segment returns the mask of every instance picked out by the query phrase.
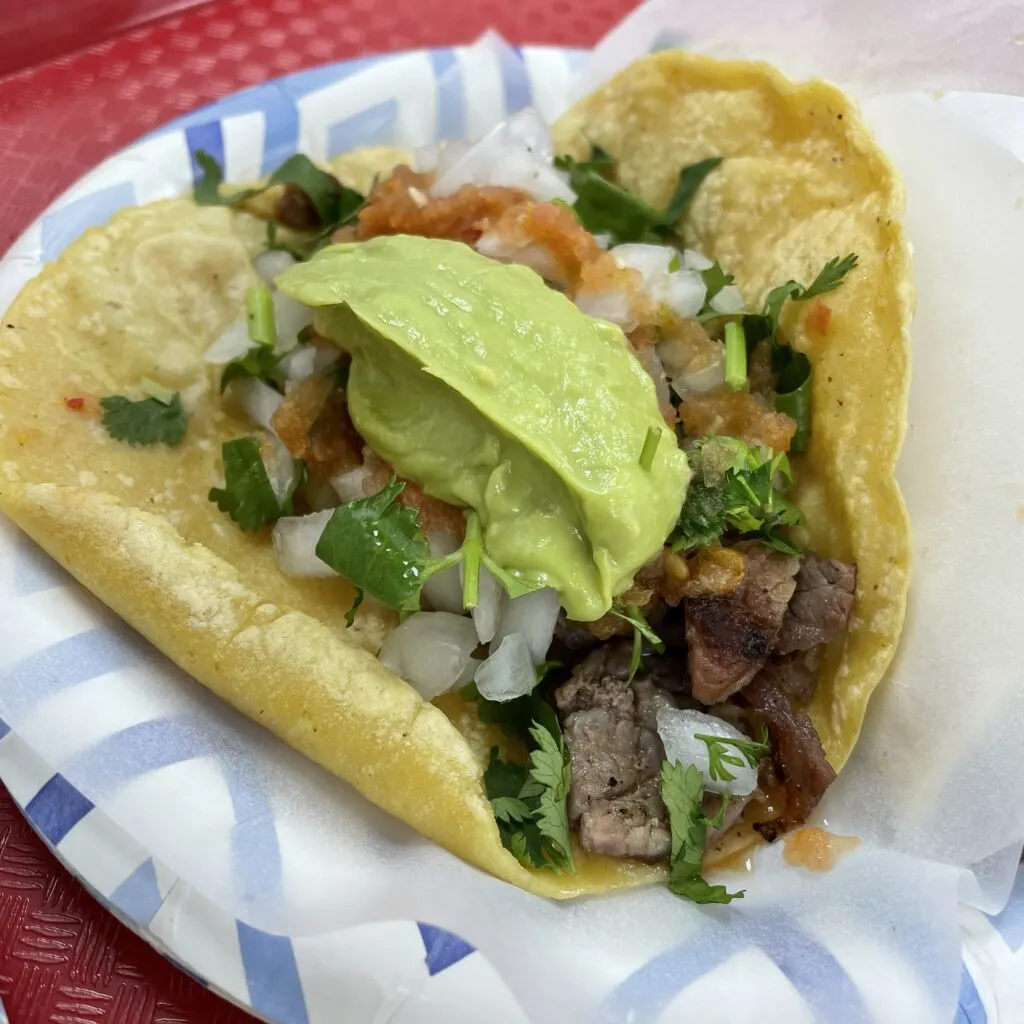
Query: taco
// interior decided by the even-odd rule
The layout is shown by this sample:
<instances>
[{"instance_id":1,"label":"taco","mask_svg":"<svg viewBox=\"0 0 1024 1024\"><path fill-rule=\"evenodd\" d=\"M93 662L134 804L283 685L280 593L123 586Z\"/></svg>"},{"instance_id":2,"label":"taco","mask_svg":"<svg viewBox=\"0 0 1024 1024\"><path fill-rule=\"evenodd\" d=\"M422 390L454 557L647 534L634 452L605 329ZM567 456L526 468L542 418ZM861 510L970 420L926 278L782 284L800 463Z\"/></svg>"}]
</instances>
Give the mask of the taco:
<instances>
[{"instance_id":1,"label":"taco","mask_svg":"<svg viewBox=\"0 0 1024 1024\"><path fill-rule=\"evenodd\" d=\"M667 877L675 892L704 903L735 898L700 872L734 850L802 825L848 756L901 632L908 576L909 525L893 474L905 424L912 295L898 179L844 95L822 82L795 86L768 67L665 52L639 60L548 128L528 110L479 140L416 152L361 150L322 168L299 154L253 188L229 188L208 156L194 196L126 210L81 237L21 292L3 321L0 507L84 584L204 685L386 809L466 860L536 893L564 897Z\"/></svg>"}]
</instances>

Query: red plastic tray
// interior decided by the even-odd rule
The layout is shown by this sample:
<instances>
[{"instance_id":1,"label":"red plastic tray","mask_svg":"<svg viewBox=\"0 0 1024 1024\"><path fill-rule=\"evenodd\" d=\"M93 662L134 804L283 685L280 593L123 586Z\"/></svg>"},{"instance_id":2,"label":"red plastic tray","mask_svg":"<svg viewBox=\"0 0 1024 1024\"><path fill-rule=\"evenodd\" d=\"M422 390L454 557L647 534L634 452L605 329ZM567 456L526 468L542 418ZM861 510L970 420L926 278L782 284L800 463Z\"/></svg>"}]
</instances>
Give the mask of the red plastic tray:
<instances>
[{"instance_id":1,"label":"red plastic tray","mask_svg":"<svg viewBox=\"0 0 1024 1024\"><path fill-rule=\"evenodd\" d=\"M634 5L626 0L428 0L221 0L149 24L0 79L0 251L5 250L43 208L96 162L162 122L239 89L308 66L368 54L469 41L491 26L513 42L590 46ZM0 991L13 1024L233 1024L250 1019L179 972L108 914L58 863L31 831L4 790L0 789ZM18 24L9 11L0 10L0 72L34 53L57 52L54 47L105 25L132 23L138 8L154 6L118 0L1 1L37 12L63 6L75 32L57 31L40 41L39 26L28 50L14 51L23 37L8 31ZM81 20L86 7L96 15L92 21Z\"/></svg>"}]
</instances>

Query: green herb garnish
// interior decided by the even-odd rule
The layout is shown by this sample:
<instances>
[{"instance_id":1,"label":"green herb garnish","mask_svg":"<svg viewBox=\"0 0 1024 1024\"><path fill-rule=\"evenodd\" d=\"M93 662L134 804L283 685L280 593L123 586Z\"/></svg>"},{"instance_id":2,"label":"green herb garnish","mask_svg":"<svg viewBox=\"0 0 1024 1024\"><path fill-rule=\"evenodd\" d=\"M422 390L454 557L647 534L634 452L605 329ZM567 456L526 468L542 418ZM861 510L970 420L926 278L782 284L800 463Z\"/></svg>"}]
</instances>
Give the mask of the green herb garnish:
<instances>
[{"instance_id":1,"label":"green herb garnish","mask_svg":"<svg viewBox=\"0 0 1024 1024\"><path fill-rule=\"evenodd\" d=\"M255 378L265 381L279 391L283 391L277 370L281 357L275 355L271 347L260 345L242 357L227 363L222 372L220 383L220 391L222 395L230 383L236 380Z\"/></svg>"},{"instance_id":2,"label":"green herb garnish","mask_svg":"<svg viewBox=\"0 0 1024 1024\"><path fill-rule=\"evenodd\" d=\"M662 763L661 780L661 796L668 810L671 835L671 850L669 888L673 893L699 904L724 904L743 897L744 892L729 893L723 885L711 885L700 875L707 828L714 825L702 812L704 785L702 774L693 764L685 768L678 762L667 762ZM724 815L724 807L715 820L719 821Z\"/></svg>"},{"instance_id":3,"label":"green herb garnish","mask_svg":"<svg viewBox=\"0 0 1024 1024\"><path fill-rule=\"evenodd\" d=\"M431 561L427 543L422 534L417 511L395 502L405 484L394 479L375 495L344 503L335 509L316 546L316 555L347 580L384 604L401 612L418 610L425 570Z\"/></svg>"},{"instance_id":4,"label":"green herb garnish","mask_svg":"<svg viewBox=\"0 0 1024 1024\"><path fill-rule=\"evenodd\" d=\"M744 329L740 323L731 322L726 325L725 332L725 368L724 375L726 385L733 391L741 390L747 383L747 353Z\"/></svg>"},{"instance_id":5,"label":"green herb garnish","mask_svg":"<svg viewBox=\"0 0 1024 1024\"><path fill-rule=\"evenodd\" d=\"M706 291L705 306L701 314L701 319L706 319L705 313L713 317L721 316L715 311L710 309L710 301L725 287L735 283L734 276L725 272L720 263L716 261L712 266L700 272Z\"/></svg>"},{"instance_id":6,"label":"green herb garnish","mask_svg":"<svg viewBox=\"0 0 1024 1024\"><path fill-rule=\"evenodd\" d=\"M792 482L792 472L786 455L752 447L737 439L710 436L697 442L689 454L693 474L676 527L669 540L673 551L684 551L706 546L718 540L728 531L753 536L768 546L788 554L800 554L799 550L782 531L803 522L803 515L795 505L786 498L780 487ZM708 462L713 466L713 474L708 472Z\"/></svg>"},{"instance_id":7,"label":"green herb garnish","mask_svg":"<svg viewBox=\"0 0 1024 1024\"><path fill-rule=\"evenodd\" d=\"M763 728L760 740L720 737L707 734L694 734L694 738L703 741L707 746L709 757L709 776L712 781L732 781L736 778L728 766L743 767L744 763L751 768L757 768L761 758L768 755L771 749L766 728ZM729 747L734 748L738 753L730 753Z\"/></svg>"},{"instance_id":8,"label":"green herb garnish","mask_svg":"<svg viewBox=\"0 0 1024 1024\"><path fill-rule=\"evenodd\" d=\"M194 196L197 205L234 205L258 195L276 185L292 185L304 192L315 208L319 217L321 228L317 238L325 238L338 228L354 219L365 202L365 197L360 193L343 185L331 174L318 168L309 158L299 153L287 158L270 177L265 186L224 194L220 190L223 180L223 172L216 160L202 150L196 152L196 160L203 172L203 178L195 185ZM267 236L272 248L276 248L276 234Z\"/></svg>"},{"instance_id":9,"label":"green herb garnish","mask_svg":"<svg viewBox=\"0 0 1024 1024\"><path fill-rule=\"evenodd\" d=\"M365 595L361 588L356 586L352 605L345 616L346 628L351 628L354 623L357 611L362 603Z\"/></svg>"},{"instance_id":10,"label":"green herb garnish","mask_svg":"<svg viewBox=\"0 0 1024 1024\"><path fill-rule=\"evenodd\" d=\"M645 471L649 472L653 465L654 460L663 432L660 428L649 427L647 431L639 459L639 465Z\"/></svg>"},{"instance_id":11,"label":"green herb garnish","mask_svg":"<svg viewBox=\"0 0 1024 1024\"><path fill-rule=\"evenodd\" d=\"M225 442L222 446L225 481L225 488L212 488L207 497L213 502L245 531L254 531L271 524L291 510L291 494L284 503L280 502L271 484L261 452L261 444L258 438L250 436ZM302 474L296 472L292 493L301 481Z\"/></svg>"},{"instance_id":12,"label":"green herb garnish","mask_svg":"<svg viewBox=\"0 0 1024 1024\"><path fill-rule=\"evenodd\" d=\"M470 610L476 608L479 600L479 582L482 551L482 534L479 516L471 510L466 517L466 534L462 549L463 581L463 607Z\"/></svg>"},{"instance_id":13,"label":"green herb garnish","mask_svg":"<svg viewBox=\"0 0 1024 1024\"><path fill-rule=\"evenodd\" d=\"M140 383L140 387L144 394L166 406L171 406L179 392L177 392L162 385L148 377L142 377Z\"/></svg>"},{"instance_id":14,"label":"green herb garnish","mask_svg":"<svg viewBox=\"0 0 1024 1024\"><path fill-rule=\"evenodd\" d=\"M698 188L706 177L722 160L716 156L682 169L675 191L664 211L659 211L610 179L615 165L610 155L598 147L592 147L589 160L577 161L568 156L555 157L555 165L569 174L570 184L577 196L573 209L580 223L593 234L610 234L613 244L636 242L660 243L678 238L678 223L685 214Z\"/></svg>"},{"instance_id":15,"label":"green herb garnish","mask_svg":"<svg viewBox=\"0 0 1024 1024\"><path fill-rule=\"evenodd\" d=\"M114 395L101 398L100 403L103 410L102 423L111 437L134 446L161 443L173 447L181 443L186 432L188 417L181 404L179 392L170 392L170 401L154 397L133 401L124 396Z\"/></svg>"},{"instance_id":16,"label":"green herb garnish","mask_svg":"<svg viewBox=\"0 0 1024 1024\"><path fill-rule=\"evenodd\" d=\"M634 633L632 654L629 669L628 682L632 682L641 664L643 642L645 638L658 652L664 651L664 645L661 639L650 626L639 607L635 605L622 605L614 603L610 613L632 625Z\"/></svg>"},{"instance_id":17,"label":"green herb garnish","mask_svg":"<svg viewBox=\"0 0 1024 1024\"><path fill-rule=\"evenodd\" d=\"M260 345L272 349L277 344L277 334L273 299L269 288L263 283L251 285L247 291L245 302L249 337Z\"/></svg>"},{"instance_id":18,"label":"green herb garnish","mask_svg":"<svg viewBox=\"0 0 1024 1024\"><path fill-rule=\"evenodd\" d=\"M485 792L492 805L503 845L527 866L575 873L567 816L566 801L571 781L570 759L555 714L548 704L537 702L544 710L540 715L545 721L533 720L528 731L535 746L530 755L530 768L502 760L497 747L492 748L484 777Z\"/></svg>"}]
</instances>

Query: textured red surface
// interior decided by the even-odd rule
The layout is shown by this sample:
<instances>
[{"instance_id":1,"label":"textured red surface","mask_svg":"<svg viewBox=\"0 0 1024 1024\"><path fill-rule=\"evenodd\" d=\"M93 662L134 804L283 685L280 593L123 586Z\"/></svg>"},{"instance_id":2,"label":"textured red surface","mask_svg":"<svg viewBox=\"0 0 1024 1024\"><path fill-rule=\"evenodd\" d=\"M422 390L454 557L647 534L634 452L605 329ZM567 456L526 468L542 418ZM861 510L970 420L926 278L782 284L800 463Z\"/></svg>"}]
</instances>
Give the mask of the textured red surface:
<instances>
[{"instance_id":1,"label":"textured red surface","mask_svg":"<svg viewBox=\"0 0 1024 1024\"><path fill-rule=\"evenodd\" d=\"M213 0L180 15L156 21L0 80L0 251L4 250L47 204L97 161L164 121L244 87L313 65L370 53L469 41L490 26L512 41L591 45L632 7L630 0L431 0ZM233 1024L250 1019L176 970L109 915L62 869L24 822L0 786L0 990L13 1024ZM0 0L0 72L73 45L81 46L119 24L132 23L175 0ZM63 8L73 31L52 14Z\"/></svg>"}]
</instances>

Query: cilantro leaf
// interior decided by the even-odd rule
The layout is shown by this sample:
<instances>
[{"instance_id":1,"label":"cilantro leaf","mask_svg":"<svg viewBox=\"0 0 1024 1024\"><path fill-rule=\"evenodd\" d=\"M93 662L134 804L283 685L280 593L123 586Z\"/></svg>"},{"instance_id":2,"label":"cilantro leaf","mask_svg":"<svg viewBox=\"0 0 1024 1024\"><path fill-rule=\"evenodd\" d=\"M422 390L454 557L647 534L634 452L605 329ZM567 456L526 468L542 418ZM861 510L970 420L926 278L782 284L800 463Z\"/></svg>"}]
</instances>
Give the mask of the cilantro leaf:
<instances>
[{"instance_id":1,"label":"cilantro leaf","mask_svg":"<svg viewBox=\"0 0 1024 1024\"><path fill-rule=\"evenodd\" d=\"M350 628L353 626L357 612L365 596L364 592L361 588L356 587L352 605L345 616L346 628Z\"/></svg>"},{"instance_id":2,"label":"cilantro leaf","mask_svg":"<svg viewBox=\"0 0 1024 1024\"><path fill-rule=\"evenodd\" d=\"M790 445L792 451L797 453L806 451L809 441L811 417L811 364L807 355L788 346L775 344L771 351L771 363L777 379L774 406L777 411L789 415L798 426Z\"/></svg>"},{"instance_id":3,"label":"cilantro leaf","mask_svg":"<svg viewBox=\"0 0 1024 1024\"><path fill-rule=\"evenodd\" d=\"M268 382L278 390L282 390L281 384L277 370L281 357L275 355L272 348L262 345L249 351L246 355L227 364L222 372L219 391L223 394L232 381L250 378L257 378Z\"/></svg>"},{"instance_id":4,"label":"cilantro leaf","mask_svg":"<svg viewBox=\"0 0 1024 1024\"><path fill-rule=\"evenodd\" d=\"M172 447L181 443L186 431L188 417L181 404L180 393L174 392L169 402L150 397L137 401L133 401L123 396L113 395L101 398L100 403L103 410L102 423L112 437L134 446L162 443Z\"/></svg>"},{"instance_id":5,"label":"cilantro leaf","mask_svg":"<svg viewBox=\"0 0 1024 1024\"><path fill-rule=\"evenodd\" d=\"M739 739L702 734L694 734L694 738L703 741L707 747L709 756L709 778L714 781L733 781L736 777L726 765L742 767L744 762L751 768L756 768L761 758L768 755L771 749L765 728L760 740ZM739 754L730 753L728 747L734 748Z\"/></svg>"},{"instance_id":6,"label":"cilantro leaf","mask_svg":"<svg viewBox=\"0 0 1024 1024\"><path fill-rule=\"evenodd\" d=\"M541 588L542 584L536 581L526 580L513 574L502 567L491 558L486 551L481 551L481 559L483 564L503 587L510 598L514 599Z\"/></svg>"},{"instance_id":7,"label":"cilantro leaf","mask_svg":"<svg viewBox=\"0 0 1024 1024\"><path fill-rule=\"evenodd\" d=\"M395 502L405 485L394 479L376 495L344 503L335 509L316 546L316 556L353 584L383 603L399 611L414 611L418 609L424 574L430 561L429 548L421 532L417 512Z\"/></svg>"},{"instance_id":8,"label":"cilantro leaf","mask_svg":"<svg viewBox=\"0 0 1024 1024\"><path fill-rule=\"evenodd\" d=\"M322 227L318 238L325 238L338 227L353 220L365 203L365 197L355 190L341 184L334 175L317 167L309 158L301 154L296 154L286 159L273 173L264 186L222 194L223 172L216 159L200 149L196 154L196 161L203 173L194 190L194 197L197 205L225 205L232 206L262 193L275 185L292 185L300 189L310 200L317 212ZM276 241L276 229L272 234L268 228L269 248L279 248Z\"/></svg>"},{"instance_id":9,"label":"cilantro leaf","mask_svg":"<svg viewBox=\"0 0 1024 1024\"><path fill-rule=\"evenodd\" d=\"M530 755L531 766L530 777L541 788L535 818L539 830L545 842L543 848L555 870L575 872L568 824L566 803L571 781L570 759L558 725L554 734L538 722L534 722L529 733L538 746Z\"/></svg>"},{"instance_id":10,"label":"cilantro leaf","mask_svg":"<svg viewBox=\"0 0 1024 1024\"><path fill-rule=\"evenodd\" d=\"M664 761L662 765L661 778L661 796L668 810L671 835L671 851L669 887L673 893L700 904L727 903L744 895L743 891L729 893L722 885L711 885L700 875L707 829L710 823L702 812L704 785L700 771L693 764L684 769L680 763Z\"/></svg>"},{"instance_id":11,"label":"cilantro leaf","mask_svg":"<svg viewBox=\"0 0 1024 1024\"><path fill-rule=\"evenodd\" d=\"M674 192L663 215L666 225L675 225L686 213L698 189L710 172L722 163L722 157L711 157L682 169Z\"/></svg>"},{"instance_id":12,"label":"cilantro leaf","mask_svg":"<svg viewBox=\"0 0 1024 1024\"><path fill-rule=\"evenodd\" d=\"M643 642L645 639L659 652L664 650L664 645L659 636L653 631L642 612L636 605L622 605L614 603L610 613L632 625L634 632L634 640L632 654L629 669L628 682L632 682L641 664Z\"/></svg>"},{"instance_id":13,"label":"cilantro leaf","mask_svg":"<svg viewBox=\"0 0 1024 1024\"><path fill-rule=\"evenodd\" d=\"M786 455L752 447L737 439L711 435L696 442L690 456L693 474L682 509L669 543L674 551L689 550L714 543L729 531L754 536L769 546L786 553L799 554L799 549L789 541L783 531L804 521L801 511L785 497L777 481L792 482L792 472Z\"/></svg>"},{"instance_id":14,"label":"cilantro leaf","mask_svg":"<svg viewBox=\"0 0 1024 1024\"><path fill-rule=\"evenodd\" d=\"M764 314L770 319L773 335L777 330L782 308L788 298L797 301L805 301L836 289L849 271L857 265L858 258L856 254L850 253L843 258L836 257L827 261L810 286L804 287L793 279L771 290L765 298Z\"/></svg>"},{"instance_id":15,"label":"cilantro leaf","mask_svg":"<svg viewBox=\"0 0 1024 1024\"><path fill-rule=\"evenodd\" d=\"M245 531L255 531L276 521L285 511L274 492L261 453L261 445L258 438L250 436L225 442L222 446L225 480L225 488L212 488L207 497L213 502ZM296 474L297 482L301 474Z\"/></svg>"},{"instance_id":16,"label":"cilantro leaf","mask_svg":"<svg viewBox=\"0 0 1024 1024\"><path fill-rule=\"evenodd\" d=\"M659 211L612 180L614 161L608 153L598 147L592 147L589 160L577 161L569 156L556 157L555 166L569 174L570 184L577 196L573 209L580 223L593 234L608 233L614 244L635 241L657 243L676 238L678 234L678 222L686 212L697 190L707 175L721 162L721 158L713 157L682 169L676 188L665 211Z\"/></svg>"}]
</instances>

